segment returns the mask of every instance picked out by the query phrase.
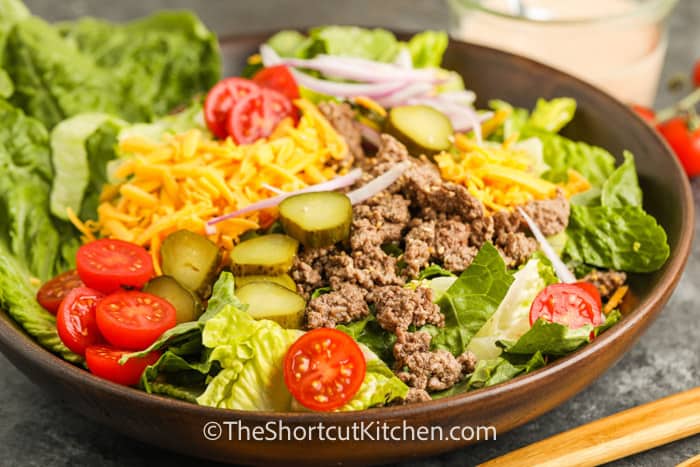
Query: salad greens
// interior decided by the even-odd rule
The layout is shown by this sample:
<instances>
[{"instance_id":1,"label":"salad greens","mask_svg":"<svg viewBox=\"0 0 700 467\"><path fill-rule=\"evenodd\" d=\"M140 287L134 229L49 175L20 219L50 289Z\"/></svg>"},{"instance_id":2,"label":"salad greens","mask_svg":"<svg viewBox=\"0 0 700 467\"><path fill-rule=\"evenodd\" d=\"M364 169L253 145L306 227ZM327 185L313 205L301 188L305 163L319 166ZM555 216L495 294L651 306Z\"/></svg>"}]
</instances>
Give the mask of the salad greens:
<instances>
[{"instance_id":1,"label":"salad greens","mask_svg":"<svg viewBox=\"0 0 700 467\"><path fill-rule=\"evenodd\" d=\"M35 284L73 267L80 234L68 220L68 208L82 219L95 219L102 187L119 182L110 174L129 154L119 153L118 142L129 135L157 141L166 133L197 129L207 133L200 96L219 80L221 62L216 38L192 13L164 12L122 25L90 18L53 25L33 16L19 0L0 0L0 158L0 305L45 348L80 365L83 359L66 348L57 334L55 318L35 301ZM557 280L550 262L539 252L517 271L509 271L498 249L487 241L467 269L458 276L436 264L426 267L406 287L429 287L445 319L445 327L429 325L418 328L431 334L431 346L458 356L469 350L479 359L473 372L449 389L431 395L438 398L497 384L544 366L546 362L576 350L622 318L618 311L607 314L604 324L573 329L540 319L530 326L530 307L538 293ZM663 228L645 211L633 155L626 151L621 166L607 150L558 135L574 116L577 103L571 98L539 99L532 112L493 100L490 107L510 112L504 125L488 136L493 146L519 133L515 149L532 155L533 174L555 183L567 181L572 169L590 181L591 190L573 197L567 232L552 239L564 259L585 269L606 267L629 272L650 272L661 268L671 252ZM214 407L268 411L306 410L293 399L283 380L282 363L288 348L304 331L284 328L271 320L255 320L236 296L233 274L223 271L214 285L205 313L196 321L182 323L168 330L147 349L123 356L122 363L158 350L160 358L143 372L140 383L145 391ZM324 26L309 30L307 35L294 31L281 31L266 42L279 56L307 59L322 55L359 58L415 68L439 68L449 40L444 32L426 31L403 43L387 30L342 26ZM358 394L339 410L361 410L405 398L410 390L393 372L395 335L381 328L372 308L366 318L336 326L360 344L368 367ZM451 71L441 70L446 75L428 87L441 100L462 96L458 105L472 106L469 93ZM313 291L313 298L332 291L324 286ZM400 263L401 245L393 245ZM316 92L315 99L329 98Z\"/></svg>"},{"instance_id":2,"label":"salad greens","mask_svg":"<svg viewBox=\"0 0 700 467\"><path fill-rule=\"evenodd\" d=\"M455 355L459 355L465 351L472 338L495 312L506 295L513 279L497 249L489 243L485 243L471 264L448 289L438 301L441 311L445 316L445 326L440 328L430 325L423 327L433 336L432 347L449 351Z\"/></svg>"}]
</instances>

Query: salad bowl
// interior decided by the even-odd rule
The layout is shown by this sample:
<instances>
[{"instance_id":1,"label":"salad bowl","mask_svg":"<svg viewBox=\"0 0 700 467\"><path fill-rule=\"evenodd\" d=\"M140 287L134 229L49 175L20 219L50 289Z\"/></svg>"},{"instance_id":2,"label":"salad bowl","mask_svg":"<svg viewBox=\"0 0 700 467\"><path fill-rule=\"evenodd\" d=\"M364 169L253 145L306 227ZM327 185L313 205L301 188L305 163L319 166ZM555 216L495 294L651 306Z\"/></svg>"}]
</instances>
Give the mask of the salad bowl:
<instances>
[{"instance_id":1,"label":"salad bowl","mask_svg":"<svg viewBox=\"0 0 700 467\"><path fill-rule=\"evenodd\" d=\"M652 274L631 276L630 283L636 303L629 304L621 322L582 349L539 370L500 385L434 401L348 413L276 413L225 410L203 407L157 396L101 380L41 348L5 313L0 311L0 350L28 377L84 415L132 438L189 456L236 464L278 465L377 464L442 453L476 442L476 438L449 436L452 428L493 426L499 435L547 412L585 388L623 356L662 310L681 276L691 246L694 222L693 201L687 179L667 146L657 134L622 103L581 81L539 63L500 51L451 40L444 59L444 67L460 73L483 107L489 99L501 98L517 106L531 107L538 98L575 97L580 109L564 135L608 148L615 155L629 149L636 155L640 181L645 194L644 206L666 230L672 255L663 268ZM247 59L267 37L262 35L222 39L221 43L226 75L239 74ZM311 428L335 426L338 433L360 431L359 435L346 441L322 439ZM423 427L441 427L442 436L415 436ZM399 435L382 436L382 427L400 427ZM277 431L282 440L270 435L279 425L289 429Z\"/></svg>"}]
</instances>

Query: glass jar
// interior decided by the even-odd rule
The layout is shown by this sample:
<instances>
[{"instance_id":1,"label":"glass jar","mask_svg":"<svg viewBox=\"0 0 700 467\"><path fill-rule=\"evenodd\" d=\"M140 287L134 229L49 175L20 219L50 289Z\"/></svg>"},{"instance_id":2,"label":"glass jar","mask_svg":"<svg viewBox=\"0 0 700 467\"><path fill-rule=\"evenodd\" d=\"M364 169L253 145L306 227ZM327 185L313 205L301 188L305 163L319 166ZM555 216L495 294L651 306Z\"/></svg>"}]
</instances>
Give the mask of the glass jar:
<instances>
[{"instance_id":1,"label":"glass jar","mask_svg":"<svg viewBox=\"0 0 700 467\"><path fill-rule=\"evenodd\" d=\"M668 41L668 17L678 0L448 0L452 14L451 35L455 38L504 50L532 58L582 78L600 87L624 102L651 105L655 98Z\"/></svg>"}]
</instances>

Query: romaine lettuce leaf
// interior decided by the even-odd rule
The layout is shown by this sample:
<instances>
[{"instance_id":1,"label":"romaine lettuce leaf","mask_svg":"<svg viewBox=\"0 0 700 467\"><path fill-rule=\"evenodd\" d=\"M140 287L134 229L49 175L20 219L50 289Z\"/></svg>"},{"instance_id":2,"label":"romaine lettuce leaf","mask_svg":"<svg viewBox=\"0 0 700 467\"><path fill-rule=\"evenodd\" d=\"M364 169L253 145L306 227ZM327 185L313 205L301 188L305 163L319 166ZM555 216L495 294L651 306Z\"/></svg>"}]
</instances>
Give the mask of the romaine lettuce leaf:
<instances>
[{"instance_id":1,"label":"romaine lettuce leaf","mask_svg":"<svg viewBox=\"0 0 700 467\"><path fill-rule=\"evenodd\" d=\"M437 277L456 277L451 271L447 270L440 266L436 264L431 264L431 265L419 272L419 276L415 279L419 281L426 279L431 279Z\"/></svg>"},{"instance_id":2,"label":"romaine lettuce leaf","mask_svg":"<svg viewBox=\"0 0 700 467\"><path fill-rule=\"evenodd\" d=\"M385 405L394 400L405 398L409 389L389 368L386 364L370 351L363 349L367 365L365 378L360 388L351 401L341 408L340 411L364 410L373 407Z\"/></svg>"},{"instance_id":3,"label":"romaine lettuce leaf","mask_svg":"<svg viewBox=\"0 0 700 467\"><path fill-rule=\"evenodd\" d=\"M41 307L36 300L36 291L29 282L30 274L14 257L5 247L4 242L0 241L0 307L8 312L11 317L24 328L29 335L36 339L39 344L48 350L59 355L67 361L78 363L83 362L82 358L65 347L58 335L56 328L55 317Z\"/></svg>"},{"instance_id":4,"label":"romaine lettuce leaf","mask_svg":"<svg viewBox=\"0 0 700 467\"><path fill-rule=\"evenodd\" d=\"M75 23L66 23L57 28L35 17L18 22L8 35L3 67L14 83L12 102L51 128L67 117L87 112L102 112L115 115L130 121L148 121L157 115L163 115L186 102L197 93L205 91L219 80L220 62L216 37L205 28L197 18L187 12L163 12L128 24L118 25L92 19L85 19Z\"/></svg>"},{"instance_id":5,"label":"romaine lettuce leaf","mask_svg":"<svg viewBox=\"0 0 700 467\"><path fill-rule=\"evenodd\" d=\"M432 347L449 351L456 355L463 353L472 338L493 314L503 300L513 280L513 276L509 273L501 256L495 247L489 243L485 243L471 264L450 287L439 300L438 304L445 317L445 325L442 329L429 325L422 328L432 334Z\"/></svg>"},{"instance_id":6,"label":"romaine lettuce leaf","mask_svg":"<svg viewBox=\"0 0 700 467\"><path fill-rule=\"evenodd\" d=\"M590 341L590 336L594 327L588 324L576 329L572 329L564 325L559 324L546 321L540 318L532 326L529 330L516 341L506 340L500 340L499 344L507 353L516 354L532 355L538 352L547 355L560 356L572 352Z\"/></svg>"},{"instance_id":7,"label":"romaine lettuce leaf","mask_svg":"<svg viewBox=\"0 0 700 467\"><path fill-rule=\"evenodd\" d=\"M72 117L61 122L54 128L51 134L52 161L55 172L51 194L51 210L53 215L59 218L68 220L67 209L71 209L76 214L81 214L84 197L93 174L100 179L93 187L98 188L107 181L106 172L106 163L113 158L114 150L107 152L107 160L103 160L106 152L101 151L88 153L87 140L104 124L112 122L119 126L126 125L126 122L116 119L109 114L97 113L85 113ZM99 160L90 160L94 158Z\"/></svg>"},{"instance_id":8,"label":"romaine lettuce leaf","mask_svg":"<svg viewBox=\"0 0 700 467\"><path fill-rule=\"evenodd\" d=\"M547 267L538 259L531 259L526 265L514 274L514 280L503 300L496 311L474 336L467 347L479 360L484 360L496 358L501 354L501 348L495 344L500 340L517 340L530 329L529 312L532 303L541 290L551 283L553 273L546 270L551 270L551 266ZM540 272L540 268L545 272L544 277Z\"/></svg>"},{"instance_id":9,"label":"romaine lettuce leaf","mask_svg":"<svg viewBox=\"0 0 700 467\"><path fill-rule=\"evenodd\" d=\"M661 268L670 255L670 249L665 231L654 218L637 206L615 207L596 206L592 207L574 205L571 209L571 215L567 231L568 239L565 252L574 261L603 268L609 268L629 272L652 272Z\"/></svg>"},{"instance_id":10,"label":"romaine lettuce leaf","mask_svg":"<svg viewBox=\"0 0 700 467\"><path fill-rule=\"evenodd\" d=\"M362 58L382 62L391 62L399 52L399 43L394 34L387 30L378 28L372 29L350 26L331 25L314 28L309 31L309 37L314 41L309 46L306 52L307 57L311 57L320 53L337 56L346 56Z\"/></svg>"},{"instance_id":11,"label":"romaine lettuce leaf","mask_svg":"<svg viewBox=\"0 0 700 467\"><path fill-rule=\"evenodd\" d=\"M375 315L371 314L363 319L348 324L336 326L336 329L346 333L358 342L364 345L388 364L392 365L394 360L393 351L393 347L396 340L396 335L385 330L378 325Z\"/></svg>"},{"instance_id":12,"label":"romaine lettuce leaf","mask_svg":"<svg viewBox=\"0 0 700 467\"><path fill-rule=\"evenodd\" d=\"M436 68L440 67L446 49L449 41L448 35L443 31L435 31L427 30L413 36L407 43L407 47L411 55L413 66L417 68L433 67Z\"/></svg>"},{"instance_id":13,"label":"romaine lettuce leaf","mask_svg":"<svg viewBox=\"0 0 700 467\"><path fill-rule=\"evenodd\" d=\"M634 157L629 151L624 151L624 161L611 175L606 181L602 188L600 203L604 206L615 208L630 206L642 207L642 200L643 196L642 191L639 185Z\"/></svg>"},{"instance_id":14,"label":"romaine lettuce leaf","mask_svg":"<svg viewBox=\"0 0 700 467\"><path fill-rule=\"evenodd\" d=\"M268 39L267 43L276 53L282 57L290 57L307 58L307 54L306 51L313 40L295 30L283 30L278 32Z\"/></svg>"},{"instance_id":15,"label":"romaine lettuce leaf","mask_svg":"<svg viewBox=\"0 0 700 467\"><path fill-rule=\"evenodd\" d=\"M577 171L587 179L592 186L600 188L615 170L615 159L609 152L604 149L581 142L572 141L562 136L527 127L523 129L523 137L538 137L543 143L544 162L551 168L543 174L543 178L553 182L564 182L568 180L568 170L572 169Z\"/></svg>"},{"instance_id":16,"label":"romaine lettuce leaf","mask_svg":"<svg viewBox=\"0 0 700 467\"><path fill-rule=\"evenodd\" d=\"M124 24L116 24L92 18L85 18L75 22L58 24L60 31L69 43L74 44L83 55L91 57L99 68L108 71L111 79L120 85L120 94L113 97L118 105L118 115L130 121L148 121L158 116L167 114L180 105L186 104L195 94L205 92L220 79L221 64L217 37L193 14L186 11L164 11Z\"/></svg>"},{"instance_id":17,"label":"romaine lettuce leaf","mask_svg":"<svg viewBox=\"0 0 700 467\"><path fill-rule=\"evenodd\" d=\"M532 112L528 121L529 126L552 133L557 133L573 119L577 105L575 100L571 98L556 98L549 101L539 98Z\"/></svg>"},{"instance_id":18,"label":"romaine lettuce leaf","mask_svg":"<svg viewBox=\"0 0 700 467\"><path fill-rule=\"evenodd\" d=\"M247 312L232 305L226 305L218 314L206 322L202 336L204 345L212 350L208 362L218 362L222 369L208 384L203 394L196 399L199 404L208 406L243 410L286 411L290 410L292 398L284 382L282 368L283 359L289 346L301 335L302 331L285 329L270 320L254 320Z\"/></svg>"}]
</instances>

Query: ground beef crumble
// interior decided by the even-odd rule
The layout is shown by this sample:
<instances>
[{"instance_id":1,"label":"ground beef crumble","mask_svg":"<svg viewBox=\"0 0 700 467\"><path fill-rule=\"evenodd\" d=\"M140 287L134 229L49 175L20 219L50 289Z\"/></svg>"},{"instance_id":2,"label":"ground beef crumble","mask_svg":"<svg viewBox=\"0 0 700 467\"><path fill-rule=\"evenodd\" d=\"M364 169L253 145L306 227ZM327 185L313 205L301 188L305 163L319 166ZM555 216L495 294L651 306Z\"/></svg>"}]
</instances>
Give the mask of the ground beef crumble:
<instances>
[{"instance_id":1,"label":"ground beef crumble","mask_svg":"<svg viewBox=\"0 0 700 467\"><path fill-rule=\"evenodd\" d=\"M364 318L369 314L369 309L364 299L364 295L361 289L355 285L347 283L342 283L338 289L319 296L309 301L306 313L306 325L308 329L313 329L323 327L334 327L338 324L347 323Z\"/></svg>"},{"instance_id":2,"label":"ground beef crumble","mask_svg":"<svg viewBox=\"0 0 700 467\"><path fill-rule=\"evenodd\" d=\"M444 317L433 300L432 290L424 287L404 288L405 283L434 261L451 271L458 273L468 268L484 242L493 242L510 268L524 263L538 247L522 217L514 210L487 215L482 203L463 186L442 180L438 168L424 157L411 157L403 144L387 134L381 135L381 144L375 157L364 157L358 128L349 106L334 104L321 109L337 130L345 136L356 162L365 171L359 186L384 173L400 162L409 161L411 165L398 180L382 193L354 207L350 240L339 246L300 251L290 272L300 293L308 300L314 290L320 287L330 287L332 291L309 301L306 312L307 328L329 327L363 318L373 310L381 328L398 335L393 349L396 374L411 387L404 403L431 400L428 392L447 389L474 371L476 357L470 351L456 357L446 350L430 350L431 335L424 331L408 332L427 324L444 327ZM521 207L533 218L545 235L553 235L566 229L569 217L569 203L560 191L555 199L529 202ZM607 295L614 291L618 282L624 283L624 273L600 273L591 280ZM384 249L389 243L403 249L402 257L390 256Z\"/></svg>"},{"instance_id":3,"label":"ground beef crumble","mask_svg":"<svg viewBox=\"0 0 700 467\"><path fill-rule=\"evenodd\" d=\"M625 284L627 277L625 272L611 270L605 271L594 270L581 279L590 282L594 284L600 293L602 299L607 299L620 287Z\"/></svg>"},{"instance_id":4,"label":"ground beef crumble","mask_svg":"<svg viewBox=\"0 0 700 467\"><path fill-rule=\"evenodd\" d=\"M412 289L401 286L385 286L373 289L367 296L367 301L374 305L378 323L384 329L391 332L399 330L406 330L412 325L418 327L430 324L440 327L444 326L444 315L440 312L440 308L433 301L433 290L425 287L419 287Z\"/></svg>"}]
</instances>

